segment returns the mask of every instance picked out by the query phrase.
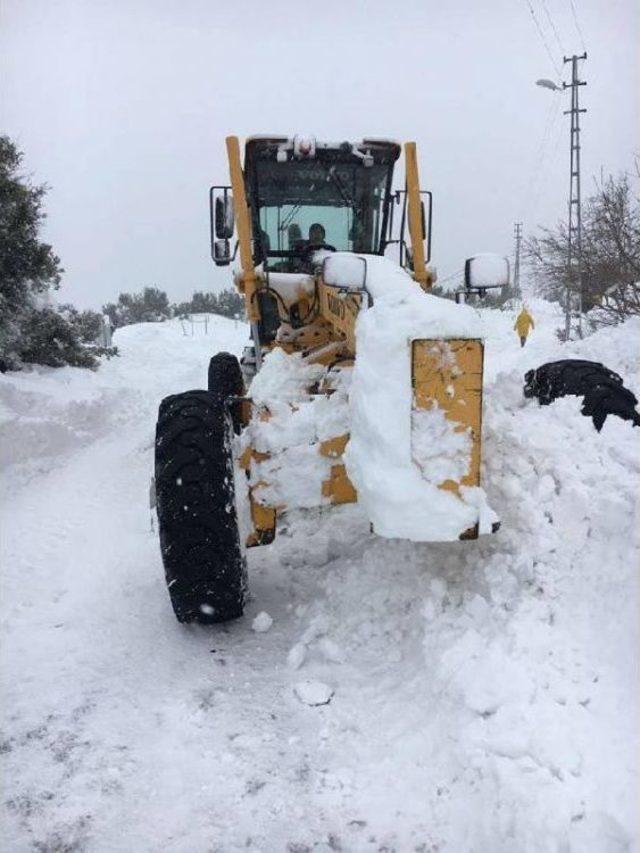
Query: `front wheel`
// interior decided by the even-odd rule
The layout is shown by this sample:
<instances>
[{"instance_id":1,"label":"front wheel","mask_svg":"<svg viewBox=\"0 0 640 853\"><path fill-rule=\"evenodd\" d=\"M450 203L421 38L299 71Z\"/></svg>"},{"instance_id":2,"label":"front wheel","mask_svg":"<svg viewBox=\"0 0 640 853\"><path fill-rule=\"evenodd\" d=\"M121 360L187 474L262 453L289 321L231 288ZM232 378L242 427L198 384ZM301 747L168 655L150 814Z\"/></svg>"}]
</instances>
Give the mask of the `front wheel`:
<instances>
[{"instance_id":1,"label":"front wheel","mask_svg":"<svg viewBox=\"0 0 640 853\"><path fill-rule=\"evenodd\" d=\"M181 622L223 622L242 616L246 590L246 567L240 542L235 497L231 440L233 429L222 396L205 391L188 391L164 399L160 406L156 432L155 459L156 492L161 551L170 598L177 618Z\"/></svg>"}]
</instances>

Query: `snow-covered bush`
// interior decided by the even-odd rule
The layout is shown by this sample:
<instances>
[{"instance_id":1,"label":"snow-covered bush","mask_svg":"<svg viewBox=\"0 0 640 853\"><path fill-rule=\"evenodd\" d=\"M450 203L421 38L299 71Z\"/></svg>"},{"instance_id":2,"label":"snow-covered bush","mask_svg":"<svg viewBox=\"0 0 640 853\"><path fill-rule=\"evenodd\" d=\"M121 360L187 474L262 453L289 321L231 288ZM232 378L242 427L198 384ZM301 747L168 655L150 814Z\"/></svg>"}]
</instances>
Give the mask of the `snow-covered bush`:
<instances>
[{"instance_id":1,"label":"snow-covered bush","mask_svg":"<svg viewBox=\"0 0 640 853\"><path fill-rule=\"evenodd\" d=\"M83 312L84 317L76 312L78 319L68 318L54 308L48 307L29 312L23 320L21 327L21 335L16 347L17 364L38 364L53 367L71 366L93 368L98 367L98 356L103 355L109 357L118 353L115 347L105 348L94 343L94 338L87 340L89 334L86 315L93 312Z\"/></svg>"},{"instance_id":2,"label":"snow-covered bush","mask_svg":"<svg viewBox=\"0 0 640 853\"><path fill-rule=\"evenodd\" d=\"M218 294L211 292L194 292L191 300L173 305L174 315L183 317L190 314L205 313L218 314L232 319L243 316L244 310L244 299L238 292L232 289L224 289Z\"/></svg>"},{"instance_id":3,"label":"snow-covered bush","mask_svg":"<svg viewBox=\"0 0 640 853\"><path fill-rule=\"evenodd\" d=\"M113 328L144 322L161 322L172 316L172 312L166 292L156 287L146 287L139 293L120 293L116 303L107 303L102 310L109 318Z\"/></svg>"}]
</instances>

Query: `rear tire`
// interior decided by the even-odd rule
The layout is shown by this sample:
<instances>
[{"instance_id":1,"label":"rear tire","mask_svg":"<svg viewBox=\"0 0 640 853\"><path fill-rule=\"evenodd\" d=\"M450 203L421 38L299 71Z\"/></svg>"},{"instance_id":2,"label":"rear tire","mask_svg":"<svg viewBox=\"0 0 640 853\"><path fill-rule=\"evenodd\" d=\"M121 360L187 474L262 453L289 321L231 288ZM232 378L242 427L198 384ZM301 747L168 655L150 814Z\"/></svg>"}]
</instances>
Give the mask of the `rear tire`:
<instances>
[{"instance_id":1,"label":"rear tire","mask_svg":"<svg viewBox=\"0 0 640 853\"><path fill-rule=\"evenodd\" d=\"M231 397L242 397L245 392L243 374L237 357L227 352L220 352L211 358L208 370L208 389L215 399L225 402ZM234 432L239 435L241 427L241 410L239 404L229 404L228 409L231 416Z\"/></svg>"},{"instance_id":2,"label":"rear tire","mask_svg":"<svg viewBox=\"0 0 640 853\"><path fill-rule=\"evenodd\" d=\"M225 399L230 396L241 396L244 392L244 383L240 363L234 355L226 352L220 352L211 358L208 371L208 390L218 398Z\"/></svg>"},{"instance_id":3,"label":"rear tire","mask_svg":"<svg viewBox=\"0 0 640 853\"><path fill-rule=\"evenodd\" d=\"M165 398L160 405L156 434L155 469L157 504L161 551L170 597L177 619L181 622L215 623L242 616L246 590L246 567L240 540L236 511L231 440L232 434L231 420L225 409L224 397L221 392L189 391Z\"/></svg>"}]
</instances>

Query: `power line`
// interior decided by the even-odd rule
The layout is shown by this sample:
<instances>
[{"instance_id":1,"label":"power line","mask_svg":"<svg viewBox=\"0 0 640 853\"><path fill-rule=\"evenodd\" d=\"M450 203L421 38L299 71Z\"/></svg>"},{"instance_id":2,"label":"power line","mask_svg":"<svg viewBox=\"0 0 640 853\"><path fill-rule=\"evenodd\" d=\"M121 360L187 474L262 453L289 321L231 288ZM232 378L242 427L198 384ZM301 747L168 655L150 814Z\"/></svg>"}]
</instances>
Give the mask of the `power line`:
<instances>
[{"instance_id":1,"label":"power line","mask_svg":"<svg viewBox=\"0 0 640 853\"><path fill-rule=\"evenodd\" d=\"M561 55L564 55L565 51L560 39L558 32L550 14L547 5L546 0L541 0L541 1L546 17L553 32L557 43L560 50Z\"/></svg>"},{"instance_id":2,"label":"power line","mask_svg":"<svg viewBox=\"0 0 640 853\"><path fill-rule=\"evenodd\" d=\"M586 52L586 48L584 36L580 25L574 0L570 0L570 4L576 29L580 38L583 52Z\"/></svg>"},{"instance_id":3,"label":"power line","mask_svg":"<svg viewBox=\"0 0 640 853\"><path fill-rule=\"evenodd\" d=\"M548 141L548 146L546 146L534 167L534 178L532 190L530 197L530 220L534 220L536 215L542 190L546 183L549 165L555 160L562 134L562 122L560 121L562 101L558 96L554 101L554 108Z\"/></svg>"},{"instance_id":4,"label":"power line","mask_svg":"<svg viewBox=\"0 0 640 853\"><path fill-rule=\"evenodd\" d=\"M535 13L530 0L525 0L537 30L547 53L556 73L558 78L561 76L560 69L553 55L538 19Z\"/></svg>"},{"instance_id":5,"label":"power line","mask_svg":"<svg viewBox=\"0 0 640 853\"><path fill-rule=\"evenodd\" d=\"M533 160L531 169L524 193L523 208L528 214L530 204L537 199L538 189L540 185L542 175L545 170L548 157L547 145L552 142L554 130L559 121L561 102L559 98L554 98L550 102L546 117L543 131L537 151ZM533 210L528 218L533 219Z\"/></svg>"},{"instance_id":6,"label":"power line","mask_svg":"<svg viewBox=\"0 0 640 853\"><path fill-rule=\"evenodd\" d=\"M441 285L459 276L464 272L464 268L461 268L443 278L438 277L437 282L438 285Z\"/></svg>"}]
</instances>

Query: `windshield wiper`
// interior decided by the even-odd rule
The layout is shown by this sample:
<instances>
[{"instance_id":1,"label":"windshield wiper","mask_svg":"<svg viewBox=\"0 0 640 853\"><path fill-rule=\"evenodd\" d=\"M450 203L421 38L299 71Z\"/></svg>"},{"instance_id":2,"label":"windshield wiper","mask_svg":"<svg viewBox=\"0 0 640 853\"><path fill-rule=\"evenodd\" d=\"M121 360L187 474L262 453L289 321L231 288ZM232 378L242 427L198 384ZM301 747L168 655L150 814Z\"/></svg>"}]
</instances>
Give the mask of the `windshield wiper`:
<instances>
[{"instance_id":1,"label":"windshield wiper","mask_svg":"<svg viewBox=\"0 0 640 853\"><path fill-rule=\"evenodd\" d=\"M355 200L349 196L342 183L335 173L335 165L328 168L323 164L321 164L324 169L328 179L330 179L336 186L343 200L347 206L355 209Z\"/></svg>"},{"instance_id":2,"label":"windshield wiper","mask_svg":"<svg viewBox=\"0 0 640 853\"><path fill-rule=\"evenodd\" d=\"M301 202L294 205L294 206L288 215L284 218L279 227L279 229L281 232L285 230L291 222L293 218L301 207L302 203Z\"/></svg>"}]
</instances>

